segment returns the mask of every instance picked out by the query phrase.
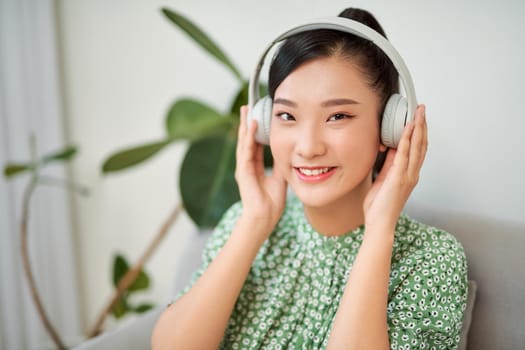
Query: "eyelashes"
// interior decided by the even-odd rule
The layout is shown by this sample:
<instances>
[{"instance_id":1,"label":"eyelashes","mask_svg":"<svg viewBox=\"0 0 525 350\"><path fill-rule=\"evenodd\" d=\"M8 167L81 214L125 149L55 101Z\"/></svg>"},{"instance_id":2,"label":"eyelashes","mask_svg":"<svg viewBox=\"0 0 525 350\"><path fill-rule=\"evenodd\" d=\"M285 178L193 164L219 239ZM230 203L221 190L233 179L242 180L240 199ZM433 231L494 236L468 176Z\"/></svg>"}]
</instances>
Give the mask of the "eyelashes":
<instances>
[{"instance_id":1,"label":"eyelashes","mask_svg":"<svg viewBox=\"0 0 525 350\"><path fill-rule=\"evenodd\" d=\"M351 119L355 117L356 116L351 114L345 113L336 113L329 116L326 121L333 122L334 122L347 119ZM296 119L292 114L285 112L279 112L275 114L276 119L277 118L282 120L286 122L291 121L295 121Z\"/></svg>"},{"instance_id":2,"label":"eyelashes","mask_svg":"<svg viewBox=\"0 0 525 350\"><path fill-rule=\"evenodd\" d=\"M283 121L294 121L295 119L291 114L284 112L279 112L281 113L276 113L275 116Z\"/></svg>"},{"instance_id":3,"label":"eyelashes","mask_svg":"<svg viewBox=\"0 0 525 350\"><path fill-rule=\"evenodd\" d=\"M336 113L328 118L328 121L334 121L346 119L351 119L355 117L354 115L343 113Z\"/></svg>"}]
</instances>

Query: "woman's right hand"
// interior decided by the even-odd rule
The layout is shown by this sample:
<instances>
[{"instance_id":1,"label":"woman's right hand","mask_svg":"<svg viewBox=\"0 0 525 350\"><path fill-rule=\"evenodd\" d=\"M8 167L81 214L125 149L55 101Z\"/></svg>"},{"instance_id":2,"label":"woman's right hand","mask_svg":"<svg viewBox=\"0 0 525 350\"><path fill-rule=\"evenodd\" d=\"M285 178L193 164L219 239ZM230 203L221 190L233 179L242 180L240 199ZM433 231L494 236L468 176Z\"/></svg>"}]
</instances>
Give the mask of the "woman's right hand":
<instances>
[{"instance_id":1,"label":"woman's right hand","mask_svg":"<svg viewBox=\"0 0 525 350\"><path fill-rule=\"evenodd\" d=\"M251 266L262 244L268 237L277 223L283 211L286 195L286 183L283 177L274 170L271 176L265 176L263 160L263 146L255 142L256 123L247 126L247 108L242 106L236 154L237 159L235 175L239 188L243 206L241 215L231 233L230 237L188 292L165 310L156 325L152 337L152 348L157 349L218 349L240 292L250 271ZM221 297L221 302L217 303L217 292ZM199 336L201 332L206 336ZM200 332L195 332L197 328Z\"/></svg>"},{"instance_id":2,"label":"woman's right hand","mask_svg":"<svg viewBox=\"0 0 525 350\"><path fill-rule=\"evenodd\" d=\"M286 182L284 178L274 166L271 176L265 174L263 155L263 145L256 142L255 137L257 124L254 120L249 126L247 119L248 110L247 106L242 106L240 110L240 123L238 133L238 140L236 154L236 163L235 178L238 184L243 208L241 219L248 220L263 229L262 231L267 233L266 239L277 223L284 209L286 197Z\"/></svg>"}]
</instances>

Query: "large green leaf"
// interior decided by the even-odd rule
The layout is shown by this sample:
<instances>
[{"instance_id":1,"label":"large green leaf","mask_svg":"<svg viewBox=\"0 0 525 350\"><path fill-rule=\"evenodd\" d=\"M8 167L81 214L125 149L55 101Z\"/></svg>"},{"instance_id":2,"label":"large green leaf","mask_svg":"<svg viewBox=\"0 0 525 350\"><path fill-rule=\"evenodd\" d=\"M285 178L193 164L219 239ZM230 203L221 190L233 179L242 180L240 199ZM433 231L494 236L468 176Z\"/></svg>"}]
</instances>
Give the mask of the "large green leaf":
<instances>
[{"instance_id":1,"label":"large green leaf","mask_svg":"<svg viewBox=\"0 0 525 350\"><path fill-rule=\"evenodd\" d=\"M191 21L176 11L165 8L162 8L162 12L167 18L181 29L187 34L199 45L205 50L222 63L242 82L242 76L239 71L225 53L220 49L218 45L213 42L207 34Z\"/></svg>"},{"instance_id":2,"label":"large green leaf","mask_svg":"<svg viewBox=\"0 0 525 350\"><path fill-rule=\"evenodd\" d=\"M116 172L130 167L140 163L150 158L157 153L167 145L175 141L171 139L167 139L162 141L139 146L124 150L119 151L109 156L104 162L102 168L103 173Z\"/></svg>"},{"instance_id":3,"label":"large green leaf","mask_svg":"<svg viewBox=\"0 0 525 350\"><path fill-rule=\"evenodd\" d=\"M191 144L183 161L180 174L180 190L184 205L188 214L197 225L202 228L214 227L226 209L240 199L236 182L234 178L235 164L235 155L236 139L224 135L205 138Z\"/></svg>"},{"instance_id":4,"label":"large green leaf","mask_svg":"<svg viewBox=\"0 0 525 350\"><path fill-rule=\"evenodd\" d=\"M225 133L233 127L233 118L223 116L212 108L198 101L191 99L182 99L175 102L172 106L167 116L166 125L168 135L173 139L184 139L193 140L215 134L220 133Z\"/></svg>"},{"instance_id":5,"label":"large green leaf","mask_svg":"<svg viewBox=\"0 0 525 350\"><path fill-rule=\"evenodd\" d=\"M61 150L45 156L42 159L42 163L46 164L47 163L54 161L66 161L71 159L75 156L77 152L77 148L74 146L69 146Z\"/></svg>"},{"instance_id":6,"label":"large green leaf","mask_svg":"<svg viewBox=\"0 0 525 350\"><path fill-rule=\"evenodd\" d=\"M12 164L7 164L4 168L4 176L7 178L13 177L13 176L21 174L25 172L30 171L34 169L34 165L28 163L24 164L20 164L10 163Z\"/></svg>"}]
</instances>

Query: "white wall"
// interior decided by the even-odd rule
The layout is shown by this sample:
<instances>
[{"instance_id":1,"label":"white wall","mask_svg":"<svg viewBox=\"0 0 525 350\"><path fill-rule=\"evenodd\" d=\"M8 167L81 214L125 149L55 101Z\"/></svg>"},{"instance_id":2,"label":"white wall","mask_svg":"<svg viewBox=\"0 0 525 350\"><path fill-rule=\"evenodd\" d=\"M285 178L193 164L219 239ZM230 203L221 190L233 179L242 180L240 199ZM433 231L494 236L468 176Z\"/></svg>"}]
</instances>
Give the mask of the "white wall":
<instances>
[{"instance_id":1,"label":"white wall","mask_svg":"<svg viewBox=\"0 0 525 350\"><path fill-rule=\"evenodd\" d=\"M237 0L233 1L71 0L58 1L66 104L70 139L81 147L81 153L72 170L75 180L91 187L93 192L89 199L77 199L74 207L86 322L91 323L110 292L109 278L111 255L119 249L132 259L136 259L179 197L177 187L177 171L184 145L176 146L163 153L148 164L118 175L103 177L99 169L104 158L117 148L159 138L163 133L164 113L174 99L186 95L195 96L225 110L238 85L229 73L206 55L164 19L159 10L161 6L173 7L191 17L216 39L247 76L262 48L287 24L308 18L336 14L347 5L348 1ZM521 104L525 99L523 62L525 62L525 3L519 1L389 1L370 0L351 2L374 12L384 27L391 40L405 59L414 79L419 101L427 105L430 145L420 184L413 195L415 201L516 221L525 222L525 196L523 155L525 122ZM147 267L153 274L154 286L149 298L163 303L169 296L177 257L194 227L187 218L182 218Z\"/></svg>"}]
</instances>

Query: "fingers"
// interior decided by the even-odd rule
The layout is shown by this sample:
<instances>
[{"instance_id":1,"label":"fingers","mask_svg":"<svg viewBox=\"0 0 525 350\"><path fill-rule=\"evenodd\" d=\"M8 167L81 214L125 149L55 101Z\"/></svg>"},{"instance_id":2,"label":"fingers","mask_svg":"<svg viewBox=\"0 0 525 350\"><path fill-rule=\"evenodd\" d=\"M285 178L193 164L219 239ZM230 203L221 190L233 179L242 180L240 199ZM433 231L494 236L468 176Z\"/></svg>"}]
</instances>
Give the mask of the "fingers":
<instances>
[{"instance_id":1,"label":"fingers","mask_svg":"<svg viewBox=\"0 0 525 350\"><path fill-rule=\"evenodd\" d=\"M240 122L238 132L238 137L236 155L237 153L237 159L241 159L243 155L248 155L253 153L253 143L250 136L251 134L253 135L257 126L255 121L249 124L247 118L248 114L248 110L247 106L242 106L240 110Z\"/></svg>"},{"instance_id":2,"label":"fingers","mask_svg":"<svg viewBox=\"0 0 525 350\"><path fill-rule=\"evenodd\" d=\"M393 163L396 167L402 171L406 171L408 167L410 147L411 139L414 128L414 122L412 121L406 125L396 151L396 156Z\"/></svg>"},{"instance_id":3,"label":"fingers","mask_svg":"<svg viewBox=\"0 0 525 350\"><path fill-rule=\"evenodd\" d=\"M257 126L256 121L248 122L248 108L242 105L241 109L240 122L238 132L238 136L236 154L237 163L236 166L236 176L237 180L240 180L240 175L250 174L254 174L258 175L264 172L263 159L263 150L262 146L256 142L255 137Z\"/></svg>"},{"instance_id":4,"label":"fingers","mask_svg":"<svg viewBox=\"0 0 525 350\"><path fill-rule=\"evenodd\" d=\"M246 142L248 132L247 127L247 106L242 106L240 110L240 122L238 130L238 135L236 153L236 178L238 182L240 179L240 173L244 173L246 169L242 169L246 166L246 146L247 140Z\"/></svg>"},{"instance_id":5,"label":"fingers","mask_svg":"<svg viewBox=\"0 0 525 350\"><path fill-rule=\"evenodd\" d=\"M240 110L240 122L238 130L238 137L237 156L241 155L238 153L242 150L242 146L245 142L247 130L247 116L248 110L247 106L242 106Z\"/></svg>"},{"instance_id":6,"label":"fingers","mask_svg":"<svg viewBox=\"0 0 525 350\"><path fill-rule=\"evenodd\" d=\"M409 174L418 175L423 163L425 157L428 144L427 139L427 128L425 114L425 105L420 105L417 110L414 122L414 130L410 142L410 153L408 166L408 170Z\"/></svg>"},{"instance_id":7,"label":"fingers","mask_svg":"<svg viewBox=\"0 0 525 350\"><path fill-rule=\"evenodd\" d=\"M419 105L415 113L415 117L413 121L406 125L399 144L395 152L389 152L383 168L387 170L393 165L399 174L405 176L409 182L415 184L419 178L419 173L424 161L427 148L427 128L425 116L425 105Z\"/></svg>"},{"instance_id":8,"label":"fingers","mask_svg":"<svg viewBox=\"0 0 525 350\"><path fill-rule=\"evenodd\" d=\"M423 136L424 134L423 143L423 152L422 154L423 156L420 161L419 168L421 168L427 152L428 148L428 127L426 117L426 106L424 106L423 113Z\"/></svg>"}]
</instances>

